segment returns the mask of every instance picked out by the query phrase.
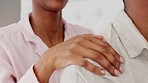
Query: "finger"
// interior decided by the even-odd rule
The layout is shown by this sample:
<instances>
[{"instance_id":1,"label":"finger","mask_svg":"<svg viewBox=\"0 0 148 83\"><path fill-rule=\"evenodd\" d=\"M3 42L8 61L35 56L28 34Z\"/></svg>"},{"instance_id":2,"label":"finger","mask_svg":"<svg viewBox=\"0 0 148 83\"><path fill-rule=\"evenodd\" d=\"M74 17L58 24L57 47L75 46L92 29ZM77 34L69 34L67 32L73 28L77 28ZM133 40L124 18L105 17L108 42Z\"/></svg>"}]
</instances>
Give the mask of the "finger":
<instances>
[{"instance_id":1,"label":"finger","mask_svg":"<svg viewBox=\"0 0 148 83\"><path fill-rule=\"evenodd\" d=\"M109 50L119 62L124 63L124 59L116 52L112 46L105 41L102 41L98 40L98 43L96 39L96 38L91 37L91 39L89 38L88 40L100 45L104 46L109 48ZM94 35L95 36L97 37L97 35ZM98 37L99 37L99 36L98 35ZM99 44L99 42L100 42L100 43ZM93 36L93 35L92 35L92 36Z\"/></svg>"},{"instance_id":2,"label":"finger","mask_svg":"<svg viewBox=\"0 0 148 83\"><path fill-rule=\"evenodd\" d=\"M123 64L124 62L123 56L122 58L113 48L111 48L113 47L109 45L108 48L109 50L119 62Z\"/></svg>"},{"instance_id":3,"label":"finger","mask_svg":"<svg viewBox=\"0 0 148 83\"><path fill-rule=\"evenodd\" d=\"M103 54L106 59L107 59L118 71L121 65L121 63L110 53L105 53Z\"/></svg>"},{"instance_id":4,"label":"finger","mask_svg":"<svg viewBox=\"0 0 148 83\"><path fill-rule=\"evenodd\" d=\"M120 55L106 42L107 45L105 47L100 45L94 45L94 44L90 44L91 42L90 43L87 43L87 46L92 48L90 48L99 52L106 56L105 57L111 64L114 65L116 69L120 70L122 72L124 71L123 67L120 66L122 62L123 63L124 62L124 59L122 57L120 57ZM89 45L91 45L89 46ZM86 43L86 42L85 42ZM84 43L83 43L84 44ZM86 46L86 45L85 46Z\"/></svg>"},{"instance_id":5,"label":"finger","mask_svg":"<svg viewBox=\"0 0 148 83\"><path fill-rule=\"evenodd\" d=\"M105 58L107 58L108 61L110 62L112 65L115 66L116 69L119 70L119 69L122 71L123 71L123 68L120 66L120 64L118 60L116 60L116 58L111 53L109 53L109 50L104 47L101 46L99 45L98 45L100 48L98 48L96 47L97 45L94 44L91 44L92 42L90 43L90 42L88 43L88 41L86 41L84 42L84 41L81 44L83 44L84 46L88 46L89 48L91 46L93 47L92 50L95 47L97 48L93 50L99 49L97 51L101 52L101 53L104 53L103 55L105 55ZM86 39L89 38L90 35L84 35L83 38L86 38ZM107 43L106 46L110 46ZM110 56L108 56L109 54ZM94 39L94 38L93 39ZM85 43L85 44L84 44Z\"/></svg>"},{"instance_id":6,"label":"finger","mask_svg":"<svg viewBox=\"0 0 148 83\"><path fill-rule=\"evenodd\" d=\"M110 73L115 76L119 75L118 74L117 70L118 71L107 59L106 61L106 59L102 54L97 52L90 49L89 49L82 47L80 48L79 49L77 53L80 55L82 56L80 57L84 57L89 58L95 61L108 71ZM116 69L116 73L115 71Z\"/></svg>"},{"instance_id":7,"label":"finger","mask_svg":"<svg viewBox=\"0 0 148 83\"><path fill-rule=\"evenodd\" d=\"M109 50L105 47L96 44L89 41L85 41L84 43L81 43L81 44L83 47L89 48L93 50L94 50L93 53L98 54L96 52L98 52L101 53L112 65L115 66L116 69L119 70L119 67L120 67L120 62L114 57L114 55L112 55L112 53L109 52ZM91 52L91 50L89 50ZM97 51L95 52L95 51ZM99 54L100 55L100 54ZM92 55L91 56L92 56ZM90 58L90 57L89 58Z\"/></svg>"},{"instance_id":8,"label":"finger","mask_svg":"<svg viewBox=\"0 0 148 83\"><path fill-rule=\"evenodd\" d=\"M96 38L100 38L99 37L101 38L101 36L95 35L86 35L83 37L90 41L99 45L103 46L108 47L110 51L119 62L124 63L124 59L116 52L112 46L105 41L102 41L101 39L101 41ZM89 37L90 36L92 37ZM104 39L104 38L103 37L103 39Z\"/></svg>"},{"instance_id":9,"label":"finger","mask_svg":"<svg viewBox=\"0 0 148 83\"><path fill-rule=\"evenodd\" d=\"M99 60L97 62L104 68L112 75L115 76L119 76L120 74L120 72L107 60L104 56L100 55L100 58L96 60Z\"/></svg>"},{"instance_id":10,"label":"finger","mask_svg":"<svg viewBox=\"0 0 148 83\"><path fill-rule=\"evenodd\" d=\"M102 46L108 46L108 44L102 40L97 38L96 36L92 35L83 35L82 37L89 41Z\"/></svg>"},{"instance_id":11,"label":"finger","mask_svg":"<svg viewBox=\"0 0 148 83\"><path fill-rule=\"evenodd\" d=\"M106 71L102 68L96 66L86 60L85 64L83 66L84 68L92 72L93 73L94 73L101 76L104 75L105 75Z\"/></svg>"},{"instance_id":12,"label":"finger","mask_svg":"<svg viewBox=\"0 0 148 83\"><path fill-rule=\"evenodd\" d=\"M105 75L106 71L107 70L102 69L104 68L98 67L89 62L83 58L79 56L76 57L72 58L73 59L68 62L70 62L69 65L77 65L81 66L90 71L93 73L94 73L101 76L104 75Z\"/></svg>"},{"instance_id":13,"label":"finger","mask_svg":"<svg viewBox=\"0 0 148 83\"><path fill-rule=\"evenodd\" d=\"M106 59L108 61L118 70L120 70L118 69L122 67L120 67L121 63L117 60L119 59L116 59L112 53L106 48L101 46L99 46L96 48L97 52L101 53Z\"/></svg>"}]
</instances>

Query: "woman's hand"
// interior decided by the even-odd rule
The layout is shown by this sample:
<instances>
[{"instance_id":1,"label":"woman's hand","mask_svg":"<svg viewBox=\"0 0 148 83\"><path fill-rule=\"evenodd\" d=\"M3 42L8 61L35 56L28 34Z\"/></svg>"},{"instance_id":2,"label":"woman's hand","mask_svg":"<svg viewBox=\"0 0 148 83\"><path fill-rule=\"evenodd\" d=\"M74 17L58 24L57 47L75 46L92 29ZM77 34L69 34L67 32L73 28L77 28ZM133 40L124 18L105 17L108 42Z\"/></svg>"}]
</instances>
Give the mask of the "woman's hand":
<instances>
[{"instance_id":1,"label":"woman's hand","mask_svg":"<svg viewBox=\"0 0 148 83\"><path fill-rule=\"evenodd\" d=\"M47 71L52 69L52 71L57 70L55 69L60 69L70 65L77 65L81 66L90 71L96 74L100 75L104 75L106 71L104 70L106 70L110 73L115 76L117 76L121 73L123 72L123 67L120 65L125 61L120 56L107 42L103 41L103 37L91 35L89 34L87 35L82 35L74 37L51 48L44 53L43 58L37 63L41 66L37 65L35 65L35 68L38 67L42 68L41 67L42 64L47 64L48 66L44 67L48 70ZM96 66L91 63L84 58L88 58L91 59L95 61L103 67L104 68L98 67ZM38 71L36 69L34 70ZM38 69L40 68L37 68Z\"/></svg>"}]
</instances>

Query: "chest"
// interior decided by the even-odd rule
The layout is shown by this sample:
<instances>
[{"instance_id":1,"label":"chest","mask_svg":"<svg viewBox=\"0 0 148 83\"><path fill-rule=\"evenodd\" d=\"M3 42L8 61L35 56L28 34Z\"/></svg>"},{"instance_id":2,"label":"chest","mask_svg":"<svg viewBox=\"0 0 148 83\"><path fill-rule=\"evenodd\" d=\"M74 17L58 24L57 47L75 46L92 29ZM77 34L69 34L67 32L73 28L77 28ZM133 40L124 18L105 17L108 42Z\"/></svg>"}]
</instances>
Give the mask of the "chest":
<instances>
[{"instance_id":1,"label":"chest","mask_svg":"<svg viewBox=\"0 0 148 83\"><path fill-rule=\"evenodd\" d=\"M125 70L123 74L122 74L118 77L111 76L110 74L106 74L104 77L96 75L87 71L87 73L82 71L79 73L84 74L86 75L82 78L86 78L82 80L85 80L86 82L87 83L148 83L148 57L142 57L138 58L138 57L135 59L126 59L126 61L124 65L123 66Z\"/></svg>"},{"instance_id":2,"label":"chest","mask_svg":"<svg viewBox=\"0 0 148 83\"><path fill-rule=\"evenodd\" d=\"M120 44L122 46L117 45L119 46L115 45L118 47L115 47L115 48L122 57L124 57L125 61L125 64L124 62L123 66L125 70L125 71L120 77L116 77L110 76L111 75L104 77L106 78L113 82L114 83L148 83L148 51L147 49L143 49L139 55L137 57L133 58L129 57L132 55L128 55L131 53L128 53L124 47Z\"/></svg>"},{"instance_id":3,"label":"chest","mask_svg":"<svg viewBox=\"0 0 148 83\"><path fill-rule=\"evenodd\" d=\"M147 49L143 49L140 54L137 57L133 58L128 57L130 56L126 50L122 45L122 44L115 43L117 44L115 45L113 45L117 52L125 59L125 64L124 62L123 66L125 70L125 72L118 77L110 76L112 75L108 74L103 77L97 76L95 75L90 75L90 79L91 78L92 80L88 79L90 80L85 79L89 82L87 83L91 83L93 81L94 81L93 83L148 83L148 51ZM94 78L92 78L91 77L94 76Z\"/></svg>"}]
</instances>

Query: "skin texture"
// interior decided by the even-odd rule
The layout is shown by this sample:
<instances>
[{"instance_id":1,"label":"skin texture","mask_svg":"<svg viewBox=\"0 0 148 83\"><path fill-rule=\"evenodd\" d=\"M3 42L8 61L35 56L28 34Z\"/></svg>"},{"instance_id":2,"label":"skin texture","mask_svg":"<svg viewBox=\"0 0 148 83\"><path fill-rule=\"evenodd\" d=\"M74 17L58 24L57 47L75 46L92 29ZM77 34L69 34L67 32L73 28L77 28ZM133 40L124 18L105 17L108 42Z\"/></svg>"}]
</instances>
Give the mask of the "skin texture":
<instances>
[{"instance_id":1,"label":"skin texture","mask_svg":"<svg viewBox=\"0 0 148 83\"><path fill-rule=\"evenodd\" d=\"M64 40L64 29L62 21L62 16L61 12L64 7L68 1L69 0L32 0L33 4L33 10L30 17L30 22L34 31L35 34L38 35L49 48L42 56L37 62L34 66L34 71L40 83L48 83L50 77L55 70L63 68L70 65L79 65L96 74L100 75L104 75L106 71L106 70L114 76L117 76L124 71L124 70L121 65L124 61L123 59L107 42L103 41L103 37L95 35L88 34L84 35L80 35L72 38L67 41L63 42ZM89 58L95 61L103 67L104 68L97 67L89 62L85 60L85 58Z\"/></svg>"},{"instance_id":2,"label":"skin texture","mask_svg":"<svg viewBox=\"0 0 148 83\"><path fill-rule=\"evenodd\" d=\"M125 2L125 10L136 26L137 28L145 38L148 42L148 1L146 0L124 0Z\"/></svg>"}]
</instances>

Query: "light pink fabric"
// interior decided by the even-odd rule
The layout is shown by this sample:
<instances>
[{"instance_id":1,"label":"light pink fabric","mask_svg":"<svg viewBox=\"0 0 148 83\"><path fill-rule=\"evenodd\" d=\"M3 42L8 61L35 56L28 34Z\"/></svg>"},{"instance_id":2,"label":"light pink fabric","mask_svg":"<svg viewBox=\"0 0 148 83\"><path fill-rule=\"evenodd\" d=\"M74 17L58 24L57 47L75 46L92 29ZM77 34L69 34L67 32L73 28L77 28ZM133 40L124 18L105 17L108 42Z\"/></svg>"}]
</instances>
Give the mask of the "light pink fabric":
<instances>
[{"instance_id":1,"label":"light pink fabric","mask_svg":"<svg viewBox=\"0 0 148 83\"><path fill-rule=\"evenodd\" d=\"M29 22L29 15L19 21L18 23L7 26L0 29L0 83L39 83L33 71L33 66L42 55L48 48L38 36L34 34L34 33ZM65 22L65 41L74 36L84 34L93 33L89 30L76 25L72 25ZM59 83L61 72L62 71L56 70L52 75L49 81L49 83Z\"/></svg>"}]
</instances>

